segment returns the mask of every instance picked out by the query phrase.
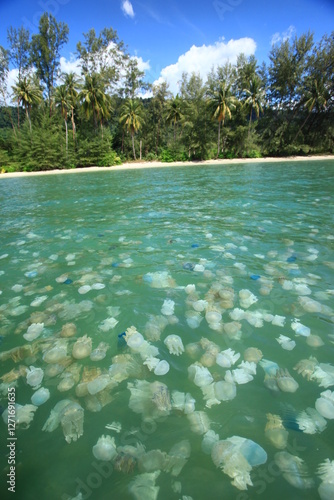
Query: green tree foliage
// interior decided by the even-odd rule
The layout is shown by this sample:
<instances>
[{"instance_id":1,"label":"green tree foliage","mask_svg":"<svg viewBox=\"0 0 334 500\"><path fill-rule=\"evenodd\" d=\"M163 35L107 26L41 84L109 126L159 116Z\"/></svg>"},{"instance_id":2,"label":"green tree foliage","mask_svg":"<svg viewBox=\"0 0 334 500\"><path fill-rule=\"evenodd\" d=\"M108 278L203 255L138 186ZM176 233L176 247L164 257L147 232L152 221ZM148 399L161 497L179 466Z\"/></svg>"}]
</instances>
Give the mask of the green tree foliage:
<instances>
[{"instance_id":1,"label":"green tree foliage","mask_svg":"<svg viewBox=\"0 0 334 500\"><path fill-rule=\"evenodd\" d=\"M22 26L18 29L11 27L7 31L7 40L9 44L9 59L15 69L16 68L18 71L18 81L20 81L22 77L26 75L29 69L30 63L30 32Z\"/></svg>"},{"instance_id":2,"label":"green tree foliage","mask_svg":"<svg viewBox=\"0 0 334 500\"><path fill-rule=\"evenodd\" d=\"M12 87L13 93L13 100L19 104L17 105L22 104L25 109L27 118L31 132L31 123L30 116L31 110L33 106L37 106L42 100L42 93L40 89L34 82L32 78L28 77L23 77Z\"/></svg>"},{"instance_id":3,"label":"green tree foliage","mask_svg":"<svg viewBox=\"0 0 334 500\"><path fill-rule=\"evenodd\" d=\"M131 135L133 154L134 160L136 160L134 137L135 133L139 131L143 123L143 107L141 102L137 99L127 99L124 103L121 110L120 123Z\"/></svg>"},{"instance_id":4,"label":"green tree foliage","mask_svg":"<svg viewBox=\"0 0 334 500\"><path fill-rule=\"evenodd\" d=\"M55 17L48 13L44 13L41 17L39 23L39 33L32 36L31 47L31 62L36 68L38 76L45 87L49 103L50 113L51 111L51 100L58 68L60 63L60 52L62 47L68 40L69 29L66 23L56 21Z\"/></svg>"}]
</instances>

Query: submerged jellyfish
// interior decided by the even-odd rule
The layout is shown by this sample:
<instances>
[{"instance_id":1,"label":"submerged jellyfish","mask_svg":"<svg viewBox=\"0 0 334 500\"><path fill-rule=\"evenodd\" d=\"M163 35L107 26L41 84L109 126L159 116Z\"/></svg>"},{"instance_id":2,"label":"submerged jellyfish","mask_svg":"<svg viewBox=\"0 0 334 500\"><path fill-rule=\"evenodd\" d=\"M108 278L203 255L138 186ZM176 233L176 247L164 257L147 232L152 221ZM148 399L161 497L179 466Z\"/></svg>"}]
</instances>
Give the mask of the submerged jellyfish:
<instances>
[{"instance_id":1,"label":"submerged jellyfish","mask_svg":"<svg viewBox=\"0 0 334 500\"><path fill-rule=\"evenodd\" d=\"M71 443L72 440L75 441L83 435L84 409L77 403L66 399L58 402L53 409L43 427L42 431L52 432L61 424L66 442Z\"/></svg>"},{"instance_id":2,"label":"submerged jellyfish","mask_svg":"<svg viewBox=\"0 0 334 500\"><path fill-rule=\"evenodd\" d=\"M181 472L184 466L187 462L189 458L191 451L191 446L189 440L183 440L173 445L168 454L168 462L166 467L165 465L165 470L171 473L172 476L177 477Z\"/></svg>"},{"instance_id":3,"label":"submerged jellyfish","mask_svg":"<svg viewBox=\"0 0 334 500\"><path fill-rule=\"evenodd\" d=\"M44 328L44 323L32 323L28 328L26 333L23 335L24 339L30 341L34 340L39 337L42 333Z\"/></svg>"},{"instance_id":4,"label":"submerged jellyfish","mask_svg":"<svg viewBox=\"0 0 334 500\"><path fill-rule=\"evenodd\" d=\"M161 376L167 374L170 368L168 361L162 360L158 362L158 363L154 369L154 374L157 375Z\"/></svg>"},{"instance_id":5,"label":"submerged jellyfish","mask_svg":"<svg viewBox=\"0 0 334 500\"><path fill-rule=\"evenodd\" d=\"M334 391L332 391L328 390L321 393L321 397L316 400L315 407L318 412L324 417L328 419L334 419Z\"/></svg>"},{"instance_id":6,"label":"submerged jellyfish","mask_svg":"<svg viewBox=\"0 0 334 500\"><path fill-rule=\"evenodd\" d=\"M279 338L276 338L277 342L280 344L283 349L290 351L296 346L296 342L292 340L288 337L283 335L280 335Z\"/></svg>"},{"instance_id":7,"label":"submerged jellyfish","mask_svg":"<svg viewBox=\"0 0 334 500\"><path fill-rule=\"evenodd\" d=\"M163 304L161 311L162 314L166 316L170 316L174 314L174 310L175 302L172 300L166 299Z\"/></svg>"},{"instance_id":8,"label":"submerged jellyfish","mask_svg":"<svg viewBox=\"0 0 334 500\"><path fill-rule=\"evenodd\" d=\"M102 435L97 442L93 447L93 453L94 457L98 460L105 461L110 461L116 457L117 453L116 446L114 438L108 435Z\"/></svg>"},{"instance_id":9,"label":"submerged jellyfish","mask_svg":"<svg viewBox=\"0 0 334 500\"><path fill-rule=\"evenodd\" d=\"M182 341L182 339L177 335L170 335L165 338L164 342L168 349L170 354L174 354L174 355L178 356L184 352L184 347Z\"/></svg>"},{"instance_id":10,"label":"submerged jellyfish","mask_svg":"<svg viewBox=\"0 0 334 500\"><path fill-rule=\"evenodd\" d=\"M50 397L50 393L49 389L41 387L40 389L39 389L32 395L31 400L32 404L36 406L39 406L45 403Z\"/></svg>"},{"instance_id":11,"label":"submerged jellyfish","mask_svg":"<svg viewBox=\"0 0 334 500\"><path fill-rule=\"evenodd\" d=\"M206 413L203 411L195 411L193 412L188 414L187 417L190 423L190 427L192 431L194 433L202 435L206 433L210 430L210 420Z\"/></svg>"},{"instance_id":12,"label":"submerged jellyfish","mask_svg":"<svg viewBox=\"0 0 334 500\"><path fill-rule=\"evenodd\" d=\"M29 428L30 424L34 418L34 414L38 407L32 404L21 405L15 402L15 424L25 429ZM2 417L5 423L8 424L8 407L2 412Z\"/></svg>"},{"instance_id":13,"label":"submerged jellyfish","mask_svg":"<svg viewBox=\"0 0 334 500\"><path fill-rule=\"evenodd\" d=\"M198 387L202 387L206 385L209 385L213 380L213 378L211 374L207 368L202 366L200 363L196 362L188 367L188 371L189 377Z\"/></svg>"},{"instance_id":14,"label":"submerged jellyfish","mask_svg":"<svg viewBox=\"0 0 334 500\"><path fill-rule=\"evenodd\" d=\"M322 481L318 489L319 497L320 495L321 500L332 500L334 496L334 460L332 461L326 459L323 463L318 466L317 474L321 479Z\"/></svg>"},{"instance_id":15,"label":"submerged jellyfish","mask_svg":"<svg viewBox=\"0 0 334 500\"><path fill-rule=\"evenodd\" d=\"M158 495L160 487L155 485L155 482L161 471L156 471L149 473L144 473L136 476L129 486L129 491L132 496L135 500L141 500L145 497L145 500L157 500Z\"/></svg>"},{"instance_id":16,"label":"submerged jellyfish","mask_svg":"<svg viewBox=\"0 0 334 500\"><path fill-rule=\"evenodd\" d=\"M65 359L67 355L67 341L64 339L59 339L61 340L57 340L53 346L45 351L43 355L43 360L47 363L57 363L57 364Z\"/></svg>"},{"instance_id":17,"label":"submerged jellyfish","mask_svg":"<svg viewBox=\"0 0 334 500\"><path fill-rule=\"evenodd\" d=\"M225 368L229 368L233 365L234 365L236 361L240 358L240 353L236 353L231 349L230 348L218 353L216 359L216 363L220 366Z\"/></svg>"},{"instance_id":18,"label":"submerged jellyfish","mask_svg":"<svg viewBox=\"0 0 334 500\"><path fill-rule=\"evenodd\" d=\"M87 357L91 354L92 348L92 339L86 335L85 336L78 338L74 345L73 344L72 353L72 357L76 359L82 359Z\"/></svg>"},{"instance_id":19,"label":"submerged jellyfish","mask_svg":"<svg viewBox=\"0 0 334 500\"><path fill-rule=\"evenodd\" d=\"M60 333L60 336L63 337L71 337L75 335L77 331L76 325L73 323L68 323L64 324Z\"/></svg>"},{"instance_id":20,"label":"submerged jellyfish","mask_svg":"<svg viewBox=\"0 0 334 500\"><path fill-rule=\"evenodd\" d=\"M326 428L327 422L319 413L316 409L308 407L307 409L301 412L297 416L296 421L300 430L307 434L314 434L318 432L322 432Z\"/></svg>"},{"instance_id":21,"label":"submerged jellyfish","mask_svg":"<svg viewBox=\"0 0 334 500\"><path fill-rule=\"evenodd\" d=\"M314 482L309 476L307 468L303 460L300 458L285 451L275 453L274 459L276 464L279 468L282 473L283 478L290 484L295 487L299 489L307 489L313 487Z\"/></svg>"},{"instance_id":22,"label":"submerged jellyfish","mask_svg":"<svg viewBox=\"0 0 334 500\"><path fill-rule=\"evenodd\" d=\"M211 455L212 449L215 443L219 441L219 435L214 432L213 430L208 430L204 435L201 446L202 450L205 454Z\"/></svg>"},{"instance_id":23,"label":"submerged jellyfish","mask_svg":"<svg viewBox=\"0 0 334 500\"><path fill-rule=\"evenodd\" d=\"M286 392L294 393L298 389L299 385L296 381L297 380L293 379L288 370L281 369L277 371L276 376L277 385L281 391Z\"/></svg>"},{"instance_id":24,"label":"submerged jellyfish","mask_svg":"<svg viewBox=\"0 0 334 500\"><path fill-rule=\"evenodd\" d=\"M44 371L40 368L36 368L33 366L29 366L31 367L27 369L26 375L26 379L28 384L34 388L32 389L36 389L41 385L44 375Z\"/></svg>"},{"instance_id":25,"label":"submerged jellyfish","mask_svg":"<svg viewBox=\"0 0 334 500\"><path fill-rule=\"evenodd\" d=\"M105 358L107 350L108 350L110 346L106 343L104 342L100 342L96 349L93 350L90 355L90 359L93 361L99 361Z\"/></svg>"},{"instance_id":26,"label":"submerged jellyfish","mask_svg":"<svg viewBox=\"0 0 334 500\"><path fill-rule=\"evenodd\" d=\"M244 289L239 291L239 301L242 308L247 309L253 304L257 302L258 300L256 296L253 293L246 289Z\"/></svg>"},{"instance_id":27,"label":"submerged jellyfish","mask_svg":"<svg viewBox=\"0 0 334 500\"><path fill-rule=\"evenodd\" d=\"M288 439L288 433L283 424L283 422L280 416L268 413L267 416L267 423L265 429L265 434L266 438L270 441L273 446L278 449L285 449L287 445Z\"/></svg>"}]
</instances>

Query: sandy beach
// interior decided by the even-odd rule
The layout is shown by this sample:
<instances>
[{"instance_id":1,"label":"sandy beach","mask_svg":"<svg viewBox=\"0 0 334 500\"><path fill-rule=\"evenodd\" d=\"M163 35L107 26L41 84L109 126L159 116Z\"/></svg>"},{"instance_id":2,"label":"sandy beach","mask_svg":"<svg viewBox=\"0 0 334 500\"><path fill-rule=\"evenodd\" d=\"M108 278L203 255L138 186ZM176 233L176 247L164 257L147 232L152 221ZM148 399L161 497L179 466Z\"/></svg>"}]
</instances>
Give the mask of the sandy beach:
<instances>
[{"instance_id":1,"label":"sandy beach","mask_svg":"<svg viewBox=\"0 0 334 500\"><path fill-rule=\"evenodd\" d=\"M80 172L115 171L133 169L158 168L169 167L198 166L221 165L226 165L252 163L271 163L295 161L311 161L334 160L334 155L325 155L321 156L310 156L306 157L296 156L281 158L271 157L252 159L233 159L197 161L177 162L165 163L157 161L150 162L142 161L132 162L110 167L99 167L95 166L82 168L70 169L58 169L45 171L27 172L22 172L6 173L0 174L0 180L8 178L33 176L42 175L65 174L71 174Z\"/></svg>"}]
</instances>

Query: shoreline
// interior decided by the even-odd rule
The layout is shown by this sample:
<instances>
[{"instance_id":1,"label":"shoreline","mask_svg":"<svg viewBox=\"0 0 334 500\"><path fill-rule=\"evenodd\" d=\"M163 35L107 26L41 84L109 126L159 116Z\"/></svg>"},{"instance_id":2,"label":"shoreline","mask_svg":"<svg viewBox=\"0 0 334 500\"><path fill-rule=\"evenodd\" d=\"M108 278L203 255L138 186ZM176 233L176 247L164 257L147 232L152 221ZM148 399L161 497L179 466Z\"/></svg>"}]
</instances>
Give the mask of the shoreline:
<instances>
[{"instance_id":1,"label":"shoreline","mask_svg":"<svg viewBox=\"0 0 334 500\"><path fill-rule=\"evenodd\" d=\"M276 157L256 158L232 159L196 161L188 161L172 162L168 163L156 161L150 162L145 161L139 162L123 163L125 164L108 167L99 167L95 166L89 167L70 169L57 169L44 171L22 172L13 172L0 174L0 180L2 179L20 177L26 177L42 175L68 174L73 173L109 171L114 171L136 169L159 168L168 167L199 166L224 165L254 163L267 163L312 161L330 160L334 160L334 155L325 155L321 156L295 156L280 158Z\"/></svg>"}]
</instances>

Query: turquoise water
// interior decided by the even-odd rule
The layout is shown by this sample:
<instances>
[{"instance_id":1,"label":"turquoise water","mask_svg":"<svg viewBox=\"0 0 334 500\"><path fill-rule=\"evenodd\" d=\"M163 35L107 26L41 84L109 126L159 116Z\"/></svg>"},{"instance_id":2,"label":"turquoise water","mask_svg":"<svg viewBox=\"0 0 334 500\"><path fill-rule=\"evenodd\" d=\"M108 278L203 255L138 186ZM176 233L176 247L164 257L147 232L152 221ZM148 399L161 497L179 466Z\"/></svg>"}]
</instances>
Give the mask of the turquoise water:
<instances>
[{"instance_id":1,"label":"turquoise water","mask_svg":"<svg viewBox=\"0 0 334 500\"><path fill-rule=\"evenodd\" d=\"M0 291L1 377L14 369L16 404L29 405L35 389L26 382L25 367L33 366L45 371L42 386L50 391L50 399L34 410L31 425L17 424L15 450L16 498L70 499L76 496L81 488L82 498L101 499L151 498L145 489L131 494L132 485L144 471L139 449L169 451L175 444L187 439L192 452L177 477L165 465L152 483L159 487L157 499L193 498L262 499L272 498L319 499L318 488L321 482L316 470L325 459L334 460L334 420L326 417L325 428L312 434L301 431L296 419L305 408L313 408L321 393L333 389L334 375L332 369L334 351L333 320L333 161L151 169L0 179L1 220ZM241 364L247 347L257 347L266 358L289 372L298 385L296 392L287 392L265 383L265 371L259 363L251 381L236 385L236 398L209 406L201 390L188 375L188 366L203 359L203 337L214 343L220 352L230 348L241 356L230 369L214 363L207 368L216 383ZM237 435L259 444L267 454L266 462L250 470L253 485L243 492L231 484L232 478L215 466L210 455L202 450L203 431L194 432L187 414L173 407L173 391L188 393L195 399L195 410L205 412L211 429L223 440ZM84 411L83 436L67 444L60 425L51 432L41 430L57 402L65 399L78 402ZM305 461L304 473L291 473L290 483L277 465L277 453L283 450L276 448L265 433L268 412L280 416L288 434L286 451ZM146 414L129 409L130 388L136 380L165 383L172 398L172 405L159 413L149 397ZM160 352L155 356L170 363L169 373L158 377L143 364L143 359L118 336L133 325ZM98 462L91 450L101 435L113 436L117 447L128 445L136 447L129 471L115 469L115 462ZM75 323L75 335L64 340L67 351L62 373L51 376L44 354L59 338L66 323ZM103 360L73 359L71 352L76 340L85 335L91 338L93 350L103 341L109 347ZM78 395L77 388L84 375L95 373L108 375L110 385L95 397ZM328 385L321 387L319 378L309 379L294 369L298 361L316 357L309 376L320 363L325 363ZM170 353L163 340L172 333L181 337L184 346L197 343L191 354L189 347L179 357ZM118 354L133 364L120 381L108 368L119 362ZM7 494L8 452L3 446L1 455L2 491ZM247 308L241 305L239 291L248 289L258 300ZM31 324L44 323L39 337L30 341L23 338ZM297 335L290 325L295 319L310 329L311 336ZM62 393L57 386L72 369L74 386ZM223 315L218 325L211 325L204 316L211 309ZM296 343L292 350L283 349L276 339L283 334ZM7 378L2 379L2 409L7 408ZM165 300L174 301L174 311L169 315L161 312ZM8 437L7 421L1 423L2 444ZM122 425L119 432L104 427L114 421ZM207 301L203 311L194 311L198 300ZM30 348L7 355L8 351L28 344ZM236 333L223 326L234 322ZM237 320L240 309L249 313ZM222 302L224 290L230 298ZM189 285L195 285L195 292L190 293ZM152 499L158 491L151 488Z\"/></svg>"}]
</instances>

